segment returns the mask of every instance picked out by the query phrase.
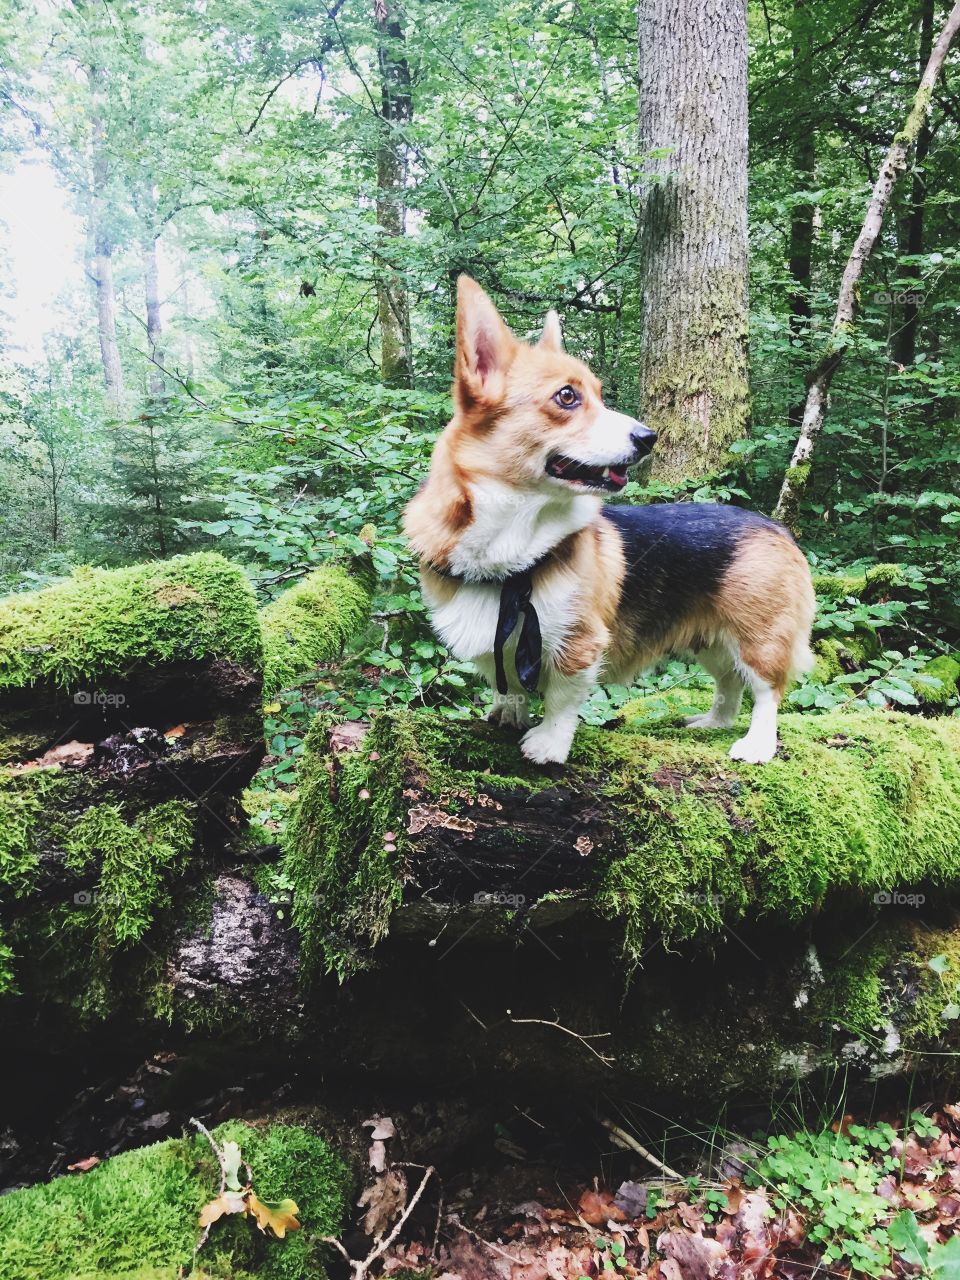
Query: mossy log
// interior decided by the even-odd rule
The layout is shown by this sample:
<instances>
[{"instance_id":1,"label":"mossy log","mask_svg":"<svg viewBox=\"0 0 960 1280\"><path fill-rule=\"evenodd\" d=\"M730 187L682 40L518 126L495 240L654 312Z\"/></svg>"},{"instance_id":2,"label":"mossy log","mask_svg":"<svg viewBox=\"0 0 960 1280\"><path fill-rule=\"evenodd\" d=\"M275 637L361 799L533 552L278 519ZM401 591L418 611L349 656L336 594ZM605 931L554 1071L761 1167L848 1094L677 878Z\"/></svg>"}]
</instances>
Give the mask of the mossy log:
<instances>
[{"instance_id":1,"label":"mossy log","mask_svg":"<svg viewBox=\"0 0 960 1280\"><path fill-rule=\"evenodd\" d=\"M616 729L580 729L569 765L544 771L526 764L510 734L479 722L448 722L430 713L381 715L366 736L318 721L309 740L283 868L292 882L306 1004L295 1013L300 1035L320 1042L327 1072L364 1070L444 1084L501 1073L522 1088L631 1087L666 1101L755 1096L816 1071L843 1068L875 1079L931 1064L942 1082L958 1042L956 1023L941 1017L960 973L960 722L872 712L782 717L780 755L767 767L732 763L725 752L737 730L694 733L680 728L675 714L653 720L633 706Z\"/></svg>"},{"instance_id":2,"label":"mossy log","mask_svg":"<svg viewBox=\"0 0 960 1280\"><path fill-rule=\"evenodd\" d=\"M653 940L671 943L720 931L748 919L801 920L836 902L869 902L875 894L926 885L960 890L960 720L868 711L780 717L781 751L764 767L732 762L725 753L738 728L707 732L682 729L675 715L648 719L639 704L627 709L619 729L580 729L567 766L544 769L527 764L509 734L481 722L452 722L427 713L382 715L363 739L333 750L323 722L312 729L302 767L299 803L290 822L287 868L299 892L295 914L306 964L345 975L372 960L376 945L392 926L428 918L437 905L485 908L497 904L538 920L577 911L621 937L626 964L636 963Z\"/></svg>"},{"instance_id":3,"label":"mossy log","mask_svg":"<svg viewBox=\"0 0 960 1280\"><path fill-rule=\"evenodd\" d=\"M188 889L240 839L244 825L239 796L264 756L262 709L265 670L274 682L279 671L290 677L338 654L369 608L369 564L322 567L260 613L249 580L241 568L214 554L204 553L117 570L84 569L53 587L0 600L0 987L38 994L30 972L13 975L10 954L57 957L65 978L54 999L107 1010L107 974L133 998L140 992L130 973L114 974L116 953L143 939L173 902L174 890ZM65 976L79 967L68 962L69 952L92 953L72 985ZM155 983L163 962L145 953Z\"/></svg>"}]
</instances>

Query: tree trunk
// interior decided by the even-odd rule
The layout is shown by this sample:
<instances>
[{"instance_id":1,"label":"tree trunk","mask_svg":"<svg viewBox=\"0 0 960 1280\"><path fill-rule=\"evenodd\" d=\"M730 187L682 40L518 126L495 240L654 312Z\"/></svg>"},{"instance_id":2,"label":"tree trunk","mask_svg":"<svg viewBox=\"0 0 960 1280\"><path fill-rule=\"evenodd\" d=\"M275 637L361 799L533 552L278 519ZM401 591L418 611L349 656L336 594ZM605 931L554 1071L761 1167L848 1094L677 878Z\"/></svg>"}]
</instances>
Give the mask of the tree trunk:
<instances>
[{"instance_id":1,"label":"tree trunk","mask_svg":"<svg viewBox=\"0 0 960 1280\"><path fill-rule=\"evenodd\" d=\"M796 524L801 500L809 478L813 450L827 412L829 390L850 338L857 312L857 291L863 271L879 235L895 183L928 117L932 92L951 44L960 26L960 4L957 0L930 55L904 128L895 135L882 164L868 206L864 222L845 269L829 343L810 377L800 434L783 481L774 516L792 526Z\"/></svg>"},{"instance_id":2,"label":"tree trunk","mask_svg":"<svg viewBox=\"0 0 960 1280\"><path fill-rule=\"evenodd\" d=\"M108 217L107 192L110 177L105 145L105 126L102 116L96 113L93 124L93 190L91 206L91 218L94 249L93 272L96 288L99 344L106 388L114 412L119 413L123 394L123 379L116 324L116 301L113 272L113 257L114 245ZM102 74L98 68L90 68L91 81L96 87Z\"/></svg>"},{"instance_id":3,"label":"tree trunk","mask_svg":"<svg viewBox=\"0 0 960 1280\"><path fill-rule=\"evenodd\" d=\"M378 256L376 284L381 345L381 374L385 384L408 386L412 383L412 360L409 304L403 279L390 261L391 251L389 242L400 240L405 233L406 146L401 129L412 120L412 103L409 65L406 58L404 29L399 11L391 10L388 0L375 0L374 13L378 37L378 60L380 72L381 100L377 154L377 193L376 208L378 225L382 228L385 253Z\"/></svg>"},{"instance_id":4,"label":"tree trunk","mask_svg":"<svg viewBox=\"0 0 960 1280\"><path fill-rule=\"evenodd\" d=\"M668 482L706 475L723 465L730 444L744 435L748 423L747 338L747 54L746 14L744 0L641 0L639 16L640 148L670 148L645 166L655 179L646 186L643 211L642 324L641 378L643 415L660 434L654 473Z\"/></svg>"},{"instance_id":5,"label":"tree trunk","mask_svg":"<svg viewBox=\"0 0 960 1280\"><path fill-rule=\"evenodd\" d=\"M149 232L143 242L142 252L145 298L147 346L150 361L149 390L152 397L162 395L165 385L161 368L163 362L161 305L159 294L159 277L157 251L157 238Z\"/></svg>"},{"instance_id":6,"label":"tree trunk","mask_svg":"<svg viewBox=\"0 0 960 1280\"><path fill-rule=\"evenodd\" d=\"M917 137L909 214L907 219L905 242L901 251L909 256L923 253L926 188L923 166L928 152L931 139L929 119L925 118ZM916 352L919 308L915 299L911 298L903 304L899 329L894 346L894 359L903 366L912 366ZM923 0L920 22L920 33L918 58L921 75L930 57L933 40L934 0Z\"/></svg>"},{"instance_id":7,"label":"tree trunk","mask_svg":"<svg viewBox=\"0 0 960 1280\"><path fill-rule=\"evenodd\" d=\"M789 259L789 269L792 285L789 299L791 336L798 351L803 349L808 341L812 310L810 297L815 206L805 201L794 205L791 216ZM793 146L794 188L807 191L812 189L815 179L816 153L815 132L811 123L801 115L797 121L799 136ZM803 64L810 56L809 29L803 16L806 0L795 0L794 7L795 30L793 44L793 60L800 79ZM803 398L788 409L788 422L798 431L802 421Z\"/></svg>"}]
</instances>

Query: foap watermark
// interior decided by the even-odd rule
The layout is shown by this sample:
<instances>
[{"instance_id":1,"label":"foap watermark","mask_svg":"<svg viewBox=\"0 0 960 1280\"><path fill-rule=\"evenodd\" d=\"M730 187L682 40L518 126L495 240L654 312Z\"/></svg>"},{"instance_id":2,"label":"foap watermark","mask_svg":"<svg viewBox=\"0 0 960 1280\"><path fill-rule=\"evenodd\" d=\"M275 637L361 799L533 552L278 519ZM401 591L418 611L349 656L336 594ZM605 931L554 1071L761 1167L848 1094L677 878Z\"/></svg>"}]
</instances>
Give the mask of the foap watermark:
<instances>
[{"instance_id":1,"label":"foap watermark","mask_svg":"<svg viewBox=\"0 0 960 1280\"><path fill-rule=\"evenodd\" d=\"M925 300L925 294L918 290L907 289L898 291L881 290L874 293L873 300L875 304L884 305L902 305L922 306Z\"/></svg>"},{"instance_id":2,"label":"foap watermark","mask_svg":"<svg viewBox=\"0 0 960 1280\"><path fill-rule=\"evenodd\" d=\"M122 896L115 893L107 893L94 889L88 890L79 890L74 893L72 899L75 906L89 907L106 906L120 906L123 901Z\"/></svg>"},{"instance_id":3,"label":"foap watermark","mask_svg":"<svg viewBox=\"0 0 960 1280\"><path fill-rule=\"evenodd\" d=\"M904 906L914 908L924 905L927 897L921 893L907 893L901 890L881 890L874 894L873 901L876 905L885 906Z\"/></svg>"},{"instance_id":4,"label":"foap watermark","mask_svg":"<svg viewBox=\"0 0 960 1280\"><path fill-rule=\"evenodd\" d=\"M78 690L73 696L73 701L76 706L119 707L124 706L127 700L124 694L118 693L113 693L101 690Z\"/></svg>"},{"instance_id":5,"label":"foap watermark","mask_svg":"<svg viewBox=\"0 0 960 1280\"><path fill-rule=\"evenodd\" d=\"M726 901L726 897L721 894L711 893L683 892L680 896L683 903L690 906L705 906L722 907Z\"/></svg>"},{"instance_id":6,"label":"foap watermark","mask_svg":"<svg viewBox=\"0 0 960 1280\"><path fill-rule=\"evenodd\" d=\"M526 902L526 897L521 894L498 891L481 891L473 894L473 903L477 905L492 905L509 907L514 909L522 907Z\"/></svg>"}]
</instances>

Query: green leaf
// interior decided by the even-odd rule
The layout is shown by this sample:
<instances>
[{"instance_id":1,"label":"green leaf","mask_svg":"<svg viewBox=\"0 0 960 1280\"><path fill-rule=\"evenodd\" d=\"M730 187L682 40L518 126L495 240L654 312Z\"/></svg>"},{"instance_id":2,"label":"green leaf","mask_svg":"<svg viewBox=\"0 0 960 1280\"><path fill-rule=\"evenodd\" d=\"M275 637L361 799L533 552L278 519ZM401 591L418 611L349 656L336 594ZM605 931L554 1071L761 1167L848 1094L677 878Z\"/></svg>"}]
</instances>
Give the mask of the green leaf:
<instances>
[{"instance_id":1,"label":"green leaf","mask_svg":"<svg viewBox=\"0 0 960 1280\"><path fill-rule=\"evenodd\" d=\"M931 1274L941 1280L960 1280L960 1236L955 1236L944 1244L938 1244L934 1246L930 1254L929 1263Z\"/></svg>"},{"instance_id":2,"label":"green leaf","mask_svg":"<svg viewBox=\"0 0 960 1280\"><path fill-rule=\"evenodd\" d=\"M223 1144L224 1171L227 1190L236 1192L241 1190L241 1184L239 1180L239 1170L242 1159L240 1147L236 1142L228 1141Z\"/></svg>"},{"instance_id":3,"label":"green leaf","mask_svg":"<svg viewBox=\"0 0 960 1280\"><path fill-rule=\"evenodd\" d=\"M939 954L928 960L928 967L932 969L936 973L941 975L947 971L949 967L949 962L947 958L944 954Z\"/></svg>"}]
</instances>

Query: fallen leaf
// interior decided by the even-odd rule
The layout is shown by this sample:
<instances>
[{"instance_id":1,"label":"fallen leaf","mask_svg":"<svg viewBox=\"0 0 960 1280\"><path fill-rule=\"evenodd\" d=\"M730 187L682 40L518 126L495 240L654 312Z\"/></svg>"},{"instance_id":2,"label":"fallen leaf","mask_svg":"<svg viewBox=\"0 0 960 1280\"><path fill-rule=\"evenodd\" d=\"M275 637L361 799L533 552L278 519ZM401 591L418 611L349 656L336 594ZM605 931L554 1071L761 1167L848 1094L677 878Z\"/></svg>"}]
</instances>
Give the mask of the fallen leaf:
<instances>
[{"instance_id":1,"label":"fallen leaf","mask_svg":"<svg viewBox=\"0 0 960 1280\"><path fill-rule=\"evenodd\" d=\"M202 1208L199 1218L199 1224L201 1228L209 1226L224 1216L246 1213L247 1208L243 1195L237 1192L226 1191Z\"/></svg>"},{"instance_id":2,"label":"fallen leaf","mask_svg":"<svg viewBox=\"0 0 960 1280\"><path fill-rule=\"evenodd\" d=\"M366 1208L363 1230L365 1234L379 1241L394 1220L402 1213L407 1201L407 1179L401 1170L390 1170L379 1175L371 1185L366 1188L357 1203L359 1208Z\"/></svg>"},{"instance_id":3,"label":"fallen leaf","mask_svg":"<svg viewBox=\"0 0 960 1280\"><path fill-rule=\"evenodd\" d=\"M681 1280L708 1280L717 1275L722 1264L728 1257L728 1251L716 1240L684 1232L670 1232L660 1236L657 1241L657 1248L667 1259L675 1262L679 1268Z\"/></svg>"},{"instance_id":4,"label":"fallen leaf","mask_svg":"<svg viewBox=\"0 0 960 1280\"><path fill-rule=\"evenodd\" d=\"M578 1210L582 1218L592 1226L603 1227L610 1220L617 1222L624 1222L627 1216L624 1212L616 1203L610 1192L587 1189L581 1196L578 1203Z\"/></svg>"},{"instance_id":5,"label":"fallen leaf","mask_svg":"<svg viewBox=\"0 0 960 1280\"><path fill-rule=\"evenodd\" d=\"M295 1202L288 1198L278 1202L263 1202L251 1190L246 1193L247 1212L255 1219L260 1230L265 1233L268 1226L278 1238L283 1239L287 1231L299 1230L301 1225L296 1216L299 1210Z\"/></svg>"},{"instance_id":6,"label":"fallen leaf","mask_svg":"<svg viewBox=\"0 0 960 1280\"><path fill-rule=\"evenodd\" d=\"M239 1145L232 1141L227 1141L222 1148L225 1183L228 1190L238 1192L242 1190L239 1178L239 1170L242 1158Z\"/></svg>"},{"instance_id":7,"label":"fallen leaf","mask_svg":"<svg viewBox=\"0 0 960 1280\"><path fill-rule=\"evenodd\" d=\"M628 1219L640 1217L645 1213L648 1195L648 1189L646 1184L633 1181L624 1181L618 1189L614 1198L614 1202L624 1213Z\"/></svg>"},{"instance_id":8,"label":"fallen leaf","mask_svg":"<svg viewBox=\"0 0 960 1280\"><path fill-rule=\"evenodd\" d=\"M86 1172L98 1165L101 1162L99 1157L94 1155L80 1160L67 1166L68 1171Z\"/></svg>"}]
</instances>

